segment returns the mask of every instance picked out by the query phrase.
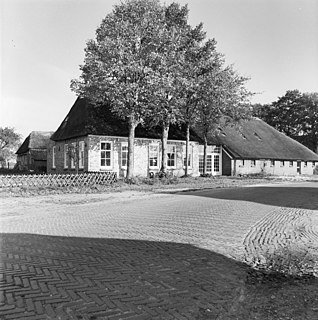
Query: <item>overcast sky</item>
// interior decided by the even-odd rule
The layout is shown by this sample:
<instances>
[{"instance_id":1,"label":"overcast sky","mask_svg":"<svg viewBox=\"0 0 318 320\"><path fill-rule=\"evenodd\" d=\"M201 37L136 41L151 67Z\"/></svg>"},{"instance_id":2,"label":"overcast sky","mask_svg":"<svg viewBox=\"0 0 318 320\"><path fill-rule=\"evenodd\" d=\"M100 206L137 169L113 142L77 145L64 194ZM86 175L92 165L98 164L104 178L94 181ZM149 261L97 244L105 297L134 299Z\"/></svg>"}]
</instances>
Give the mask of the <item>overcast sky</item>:
<instances>
[{"instance_id":1,"label":"overcast sky","mask_svg":"<svg viewBox=\"0 0 318 320\"><path fill-rule=\"evenodd\" d=\"M77 98L70 88L70 80L79 76L79 65L83 63L86 40L94 38L96 28L119 0L0 0L1 78L0 89L1 101L0 126L12 126L25 137L32 131L55 131L58 127ZM217 50L225 54L226 64L232 64L240 74L251 78L247 86L249 90L260 93L253 98L252 102L269 103L284 95L287 90L298 89L302 92L318 92L318 0L178 0L182 4L188 3L190 24L195 25L202 21L208 38L215 38L218 44Z\"/></svg>"}]
</instances>

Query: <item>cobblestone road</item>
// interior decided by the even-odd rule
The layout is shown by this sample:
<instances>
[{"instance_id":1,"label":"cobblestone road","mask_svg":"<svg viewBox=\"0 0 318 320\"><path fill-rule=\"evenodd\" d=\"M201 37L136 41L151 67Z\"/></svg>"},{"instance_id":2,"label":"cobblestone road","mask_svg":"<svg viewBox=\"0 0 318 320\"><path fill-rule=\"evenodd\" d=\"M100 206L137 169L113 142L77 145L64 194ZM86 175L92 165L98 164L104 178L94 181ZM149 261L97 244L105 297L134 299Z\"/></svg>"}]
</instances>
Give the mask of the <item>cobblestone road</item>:
<instances>
[{"instance_id":1,"label":"cobblestone road","mask_svg":"<svg viewBox=\"0 0 318 320\"><path fill-rule=\"evenodd\" d=\"M318 183L305 183L300 184L246 188L231 190L214 190L174 194L148 194L120 193L104 195L76 195L7 199L1 199L1 275L0 318L7 319L208 319L236 319L239 306L244 297L244 279L247 267L229 258L250 255L267 246L277 246L296 239L318 246Z\"/></svg>"}]
</instances>

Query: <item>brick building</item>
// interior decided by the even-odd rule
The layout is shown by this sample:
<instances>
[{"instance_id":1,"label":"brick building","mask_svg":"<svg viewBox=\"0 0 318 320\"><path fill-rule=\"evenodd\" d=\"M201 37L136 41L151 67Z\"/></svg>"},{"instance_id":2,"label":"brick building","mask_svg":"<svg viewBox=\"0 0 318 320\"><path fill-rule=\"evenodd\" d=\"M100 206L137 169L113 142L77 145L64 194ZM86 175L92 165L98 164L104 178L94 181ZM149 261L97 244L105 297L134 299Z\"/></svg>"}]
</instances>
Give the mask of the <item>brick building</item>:
<instances>
[{"instance_id":1,"label":"brick building","mask_svg":"<svg viewBox=\"0 0 318 320\"><path fill-rule=\"evenodd\" d=\"M252 118L254 119L242 121L236 126L225 125L220 127L217 134L213 135L209 140L210 143L218 144L223 146L222 153L222 175L239 175L263 173L274 175L295 175L299 174L312 175L315 167L318 166L318 155L303 145L275 129L258 118Z\"/></svg>"},{"instance_id":2,"label":"brick building","mask_svg":"<svg viewBox=\"0 0 318 320\"><path fill-rule=\"evenodd\" d=\"M128 128L127 123L119 119L110 110L107 106L93 106L84 99L78 98L58 129L52 136L48 156L47 169L49 173L56 173L110 171L116 172L120 178L125 176L127 168L128 142ZM134 166L134 176L147 176L160 170L161 152L160 128L145 128L138 126L135 133ZM176 126L171 126L169 131L167 168L173 175L180 176L184 175L185 161L185 130ZM202 169L203 148L199 144L200 138L192 131L190 135L189 166L189 173L197 177ZM216 146L209 146L208 167L210 173L216 175L221 174L221 148Z\"/></svg>"}]
</instances>

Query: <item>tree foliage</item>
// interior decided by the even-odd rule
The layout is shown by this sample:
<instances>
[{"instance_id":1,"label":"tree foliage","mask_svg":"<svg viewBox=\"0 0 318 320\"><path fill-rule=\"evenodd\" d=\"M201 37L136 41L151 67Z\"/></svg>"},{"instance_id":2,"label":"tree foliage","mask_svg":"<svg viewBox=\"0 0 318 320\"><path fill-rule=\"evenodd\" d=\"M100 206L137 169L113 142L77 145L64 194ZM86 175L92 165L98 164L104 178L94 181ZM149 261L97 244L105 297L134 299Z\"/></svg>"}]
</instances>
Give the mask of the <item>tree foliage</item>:
<instances>
[{"instance_id":1,"label":"tree foliage","mask_svg":"<svg viewBox=\"0 0 318 320\"><path fill-rule=\"evenodd\" d=\"M162 7L157 0L133 0L123 2L115 7L112 13L108 14L96 32L96 40L90 40L87 44L84 63L80 68L82 72L79 80L72 80L71 87L77 94L87 98L94 103L102 103L109 102L113 111L120 117L128 122L129 126L128 157L128 163L127 178L132 178L133 166L134 134L136 126L143 121L149 111L148 107L155 88L155 84L158 78L154 67L158 59L158 51L161 46L158 36L162 29L164 14Z\"/></svg>"},{"instance_id":2,"label":"tree foliage","mask_svg":"<svg viewBox=\"0 0 318 320\"><path fill-rule=\"evenodd\" d=\"M87 42L84 64L80 66L81 73L80 78L71 82L71 87L78 95L88 98L91 103L106 105L129 125L127 179L132 178L135 129L139 124L158 125L162 127L162 153L161 170L165 173L167 165L167 143L170 124L186 124L187 130L186 157L188 156L189 128L198 122L217 121L221 116L238 117L241 104L247 95L243 85L246 79L237 75L231 67L225 67L221 55L217 53L215 40L206 40L202 24L192 28L188 22L188 8L175 3L168 5L161 5L159 0L126 0L115 6L112 12L107 15L96 32L96 39ZM205 131L210 132L210 125L206 124ZM202 119L204 114L207 119Z\"/></svg>"},{"instance_id":3,"label":"tree foliage","mask_svg":"<svg viewBox=\"0 0 318 320\"><path fill-rule=\"evenodd\" d=\"M0 127L0 161L2 165L14 157L14 154L17 148L21 141L21 135L15 132L15 129L10 127Z\"/></svg>"},{"instance_id":4,"label":"tree foliage","mask_svg":"<svg viewBox=\"0 0 318 320\"><path fill-rule=\"evenodd\" d=\"M253 110L254 114L281 132L285 133L288 136L302 143L315 152L318 152L318 93L302 93L298 90L288 90L284 96L278 98L278 100L270 104L262 105L258 104L253 106Z\"/></svg>"}]
</instances>

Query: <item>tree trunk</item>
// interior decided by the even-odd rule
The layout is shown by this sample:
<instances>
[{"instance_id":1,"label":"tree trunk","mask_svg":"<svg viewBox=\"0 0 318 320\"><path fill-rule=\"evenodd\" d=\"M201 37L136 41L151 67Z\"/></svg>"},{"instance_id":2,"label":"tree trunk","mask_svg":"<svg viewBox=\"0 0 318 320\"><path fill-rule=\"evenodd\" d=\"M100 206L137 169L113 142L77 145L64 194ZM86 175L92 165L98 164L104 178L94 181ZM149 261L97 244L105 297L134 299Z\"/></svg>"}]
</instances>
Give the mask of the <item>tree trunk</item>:
<instances>
[{"instance_id":1,"label":"tree trunk","mask_svg":"<svg viewBox=\"0 0 318 320\"><path fill-rule=\"evenodd\" d=\"M189 150L190 134L190 125L187 121L186 128L186 159L185 172L185 176L188 176L188 166Z\"/></svg>"},{"instance_id":2,"label":"tree trunk","mask_svg":"<svg viewBox=\"0 0 318 320\"><path fill-rule=\"evenodd\" d=\"M129 119L129 129L128 144L128 148L127 167L127 172L126 179L128 180L132 179L133 175L134 167L134 145L135 133L135 129L137 125L136 121L133 116Z\"/></svg>"},{"instance_id":3,"label":"tree trunk","mask_svg":"<svg viewBox=\"0 0 318 320\"><path fill-rule=\"evenodd\" d=\"M162 139L161 137L162 143L162 151L161 166L161 170L159 170L163 173L166 173L167 171L167 154L168 136L170 123L164 123L162 129Z\"/></svg>"},{"instance_id":4,"label":"tree trunk","mask_svg":"<svg viewBox=\"0 0 318 320\"><path fill-rule=\"evenodd\" d=\"M204 135L204 148L203 163L203 174L205 175L207 171L207 145L208 145L207 141L207 137L208 136Z\"/></svg>"}]
</instances>

